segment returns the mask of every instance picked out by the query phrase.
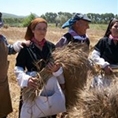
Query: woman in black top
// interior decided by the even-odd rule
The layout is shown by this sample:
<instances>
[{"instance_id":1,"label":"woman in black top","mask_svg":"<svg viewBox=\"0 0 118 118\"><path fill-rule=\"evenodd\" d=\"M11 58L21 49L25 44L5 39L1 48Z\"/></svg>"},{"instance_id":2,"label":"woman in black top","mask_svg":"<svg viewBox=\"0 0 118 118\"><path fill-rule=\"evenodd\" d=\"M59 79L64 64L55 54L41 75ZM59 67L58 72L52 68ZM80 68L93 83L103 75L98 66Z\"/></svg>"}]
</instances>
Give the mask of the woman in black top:
<instances>
[{"instance_id":1,"label":"woman in black top","mask_svg":"<svg viewBox=\"0 0 118 118\"><path fill-rule=\"evenodd\" d=\"M18 55L16 59L16 63L15 72L19 86L22 88L26 87L37 88L37 77L36 79L37 72L38 72L44 68L48 62L51 55L52 51L54 51L55 47L56 46L52 43L46 40L45 37L47 30L47 22L45 19L41 18L37 18L33 20L32 20L30 24L27 29L25 37L26 40L30 40L31 42L30 46L26 46L22 49L21 50ZM51 63L48 66L51 72L56 74L56 72L58 76L61 75L61 78L59 78L59 82L63 84L64 83L64 79L62 75L62 69L59 65ZM48 81L45 87L46 89L46 86L49 92L55 91L51 89L54 88L54 87L60 91L61 90L59 86L58 87L58 82L54 82L58 80L53 80L53 81L49 83L52 85L48 86ZM22 106L23 110L21 110L21 111L23 115L24 110L24 106L23 107L21 102L20 108L20 110ZM50 116L48 117L55 118L56 118L56 115L52 114L55 116ZM38 65L38 69L36 65L34 64L38 63L39 67ZM25 116L21 115L21 118L22 118ZM48 80L51 81L51 79ZM26 101L25 103L27 104ZM47 92L46 94L48 94ZM45 112L44 110L43 112ZM38 117L40 117L39 115ZM45 94L45 91L44 92ZM57 101L58 103L58 100Z\"/></svg>"},{"instance_id":2,"label":"woman in black top","mask_svg":"<svg viewBox=\"0 0 118 118\"><path fill-rule=\"evenodd\" d=\"M105 74L110 75L112 74L113 70L113 68L118 68L118 19L114 19L116 18L112 19L109 23L108 27L105 34L103 38L100 39L95 46L93 51L92 54L92 59L97 65L101 65L100 66L105 72ZM104 80L101 76L99 79L97 77L94 82L99 86L103 86L108 85L110 84L111 80L105 79Z\"/></svg>"}]
</instances>

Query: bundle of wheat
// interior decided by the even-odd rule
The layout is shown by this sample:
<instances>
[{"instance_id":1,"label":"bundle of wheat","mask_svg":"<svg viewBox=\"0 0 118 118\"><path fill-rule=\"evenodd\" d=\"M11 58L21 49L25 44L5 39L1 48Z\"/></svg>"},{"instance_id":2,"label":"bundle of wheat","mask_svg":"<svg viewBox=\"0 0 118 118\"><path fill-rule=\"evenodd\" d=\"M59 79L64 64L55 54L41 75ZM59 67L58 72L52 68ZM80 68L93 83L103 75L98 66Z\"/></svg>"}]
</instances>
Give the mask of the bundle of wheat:
<instances>
[{"instance_id":1,"label":"bundle of wheat","mask_svg":"<svg viewBox=\"0 0 118 118\"><path fill-rule=\"evenodd\" d=\"M85 44L81 44L74 43L70 44L61 48L57 48L53 53L52 55L55 62L57 63L61 63L63 67L64 71L65 83L65 90L66 102L67 108L74 106L76 104L78 89L82 89L85 83L86 83L87 75L88 70L92 68L91 67L89 60L88 62L88 52L89 50L87 45Z\"/></svg>"},{"instance_id":2,"label":"bundle of wheat","mask_svg":"<svg viewBox=\"0 0 118 118\"><path fill-rule=\"evenodd\" d=\"M77 94L79 89L82 89L84 85L86 82L87 78L88 70L92 69L92 68L88 59L88 53L89 49L87 45L86 44L82 44L72 43L60 48L58 48L53 52L52 57L52 58L48 60L53 61L56 63L60 63L62 66L64 71L65 83L65 88L66 102L67 108L74 106L76 103L77 98L78 98ZM36 90L33 90L28 88L23 91L23 94L27 100L28 99L34 100L36 96ZM44 69L38 74L40 75L39 80L43 80L44 83L45 81L45 80L49 79L51 75L51 73L46 72L46 69ZM39 83L41 84L40 81ZM39 90L38 93L39 95Z\"/></svg>"},{"instance_id":3,"label":"bundle of wheat","mask_svg":"<svg viewBox=\"0 0 118 118\"><path fill-rule=\"evenodd\" d=\"M22 92L23 100L28 101L26 100L34 101L35 98L40 95L43 89L44 85L45 83L46 85L47 80L53 75L48 71L45 69L47 68L43 68L40 72L37 72L37 85L38 85L36 89L34 88L26 87L22 89Z\"/></svg>"},{"instance_id":4,"label":"bundle of wheat","mask_svg":"<svg viewBox=\"0 0 118 118\"><path fill-rule=\"evenodd\" d=\"M80 98L78 99L78 103L75 105L79 107L78 108L77 110L70 113L70 117L73 118L118 118L118 88L117 83L118 85L118 79L117 77L112 75L111 77L113 80L113 77L115 81L111 81L113 82L109 85L111 86L100 88L99 90L98 88L90 89L90 84L86 84L88 85L82 90L81 91L79 94ZM110 80L110 75L109 78Z\"/></svg>"}]
</instances>

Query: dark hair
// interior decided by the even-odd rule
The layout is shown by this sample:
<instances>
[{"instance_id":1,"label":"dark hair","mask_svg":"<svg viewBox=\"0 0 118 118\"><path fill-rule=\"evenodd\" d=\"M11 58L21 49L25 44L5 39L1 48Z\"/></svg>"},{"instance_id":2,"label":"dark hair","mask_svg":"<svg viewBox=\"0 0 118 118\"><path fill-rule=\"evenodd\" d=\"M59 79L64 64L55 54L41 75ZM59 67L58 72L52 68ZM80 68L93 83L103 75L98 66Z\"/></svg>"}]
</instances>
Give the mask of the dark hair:
<instances>
[{"instance_id":1,"label":"dark hair","mask_svg":"<svg viewBox=\"0 0 118 118\"><path fill-rule=\"evenodd\" d=\"M0 11L0 23L2 20L2 13Z\"/></svg>"},{"instance_id":2,"label":"dark hair","mask_svg":"<svg viewBox=\"0 0 118 118\"><path fill-rule=\"evenodd\" d=\"M109 37L110 33L111 34L110 30L113 25L117 22L118 22L118 19L114 18L112 19L111 19L109 23L106 31L104 37Z\"/></svg>"},{"instance_id":3,"label":"dark hair","mask_svg":"<svg viewBox=\"0 0 118 118\"><path fill-rule=\"evenodd\" d=\"M2 17L2 13L0 11L0 17Z\"/></svg>"}]
</instances>

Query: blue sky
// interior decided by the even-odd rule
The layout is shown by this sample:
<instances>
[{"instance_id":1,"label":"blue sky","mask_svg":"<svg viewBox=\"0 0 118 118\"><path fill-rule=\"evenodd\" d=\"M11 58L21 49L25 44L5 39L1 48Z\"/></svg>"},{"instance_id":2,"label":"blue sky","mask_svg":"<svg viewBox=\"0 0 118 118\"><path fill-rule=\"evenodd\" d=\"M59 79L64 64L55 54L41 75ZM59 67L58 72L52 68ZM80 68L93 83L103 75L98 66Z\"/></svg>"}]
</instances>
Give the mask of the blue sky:
<instances>
[{"instance_id":1,"label":"blue sky","mask_svg":"<svg viewBox=\"0 0 118 118\"><path fill-rule=\"evenodd\" d=\"M41 15L47 13L45 12L50 12L57 13L61 11L63 12L67 12L74 13L72 12L89 13L98 13L100 14L105 13L109 13L118 14L118 0L0 0L0 12L9 13L17 15L29 15L30 13L34 13L40 16Z\"/></svg>"}]
</instances>

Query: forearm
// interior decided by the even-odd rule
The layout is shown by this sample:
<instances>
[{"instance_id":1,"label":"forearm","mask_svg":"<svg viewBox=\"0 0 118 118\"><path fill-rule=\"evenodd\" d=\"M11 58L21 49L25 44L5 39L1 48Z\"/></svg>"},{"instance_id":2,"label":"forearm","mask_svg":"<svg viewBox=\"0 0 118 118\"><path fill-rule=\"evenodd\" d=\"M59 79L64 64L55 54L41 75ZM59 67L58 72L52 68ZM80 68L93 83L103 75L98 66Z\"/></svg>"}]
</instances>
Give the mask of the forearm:
<instances>
[{"instance_id":1,"label":"forearm","mask_svg":"<svg viewBox=\"0 0 118 118\"><path fill-rule=\"evenodd\" d=\"M100 52L99 52L95 50L92 52L91 58L95 64L97 64L101 66L101 68L103 68L107 66L108 65L110 64L102 58L100 56Z\"/></svg>"},{"instance_id":2,"label":"forearm","mask_svg":"<svg viewBox=\"0 0 118 118\"><path fill-rule=\"evenodd\" d=\"M23 49L22 43L24 42L20 41L16 41L13 45L9 44L7 45L8 49L8 54L10 55L11 54L15 54L21 50L22 47Z\"/></svg>"},{"instance_id":3,"label":"forearm","mask_svg":"<svg viewBox=\"0 0 118 118\"><path fill-rule=\"evenodd\" d=\"M56 47L62 47L68 43L67 40L67 38L66 37L62 37L56 44Z\"/></svg>"},{"instance_id":4,"label":"forearm","mask_svg":"<svg viewBox=\"0 0 118 118\"><path fill-rule=\"evenodd\" d=\"M16 66L14 70L15 76L16 74L17 81L18 83L21 88L23 87L27 87L28 85L28 81L30 77L31 79L31 76L27 75L22 67Z\"/></svg>"},{"instance_id":5,"label":"forearm","mask_svg":"<svg viewBox=\"0 0 118 118\"><path fill-rule=\"evenodd\" d=\"M63 73L63 68L61 66L60 69L58 71L54 72L53 73L54 76L57 77L59 84L64 84L65 82L64 76Z\"/></svg>"}]
</instances>

